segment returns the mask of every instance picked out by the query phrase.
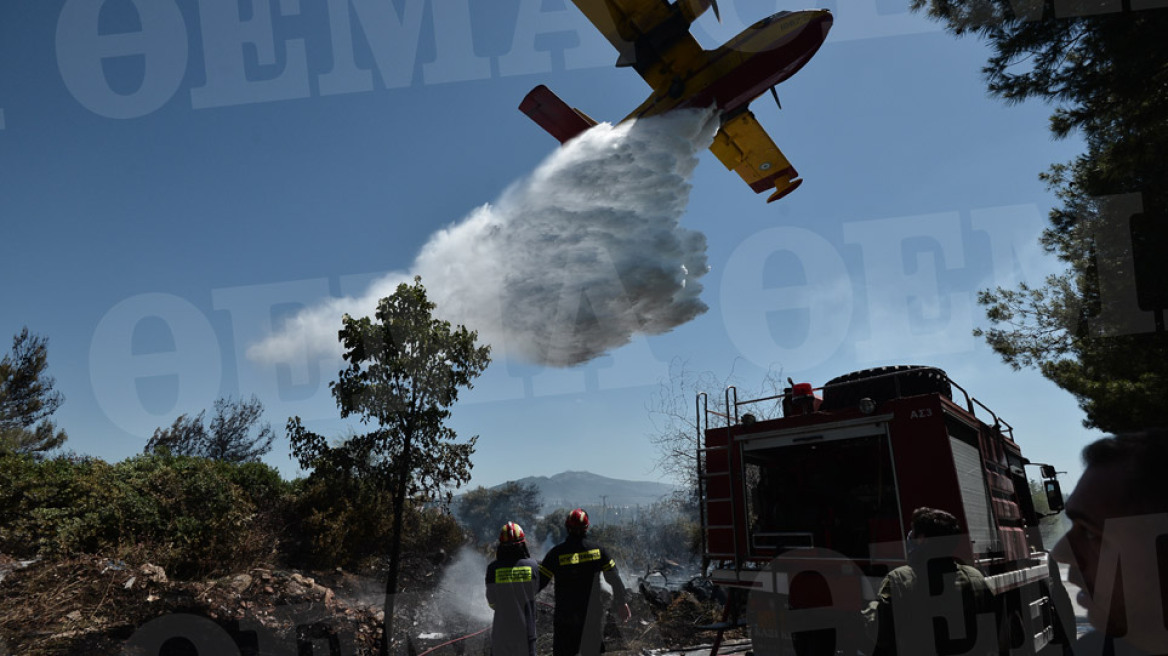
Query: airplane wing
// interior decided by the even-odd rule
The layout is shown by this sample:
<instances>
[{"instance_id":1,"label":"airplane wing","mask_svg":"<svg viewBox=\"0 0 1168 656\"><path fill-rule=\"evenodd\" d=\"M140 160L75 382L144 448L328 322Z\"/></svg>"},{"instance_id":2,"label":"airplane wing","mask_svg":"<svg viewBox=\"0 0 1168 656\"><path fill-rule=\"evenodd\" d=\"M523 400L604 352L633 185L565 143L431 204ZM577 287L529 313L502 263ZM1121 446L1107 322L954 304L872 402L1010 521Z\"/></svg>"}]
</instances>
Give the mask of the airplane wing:
<instances>
[{"instance_id":1,"label":"airplane wing","mask_svg":"<svg viewBox=\"0 0 1168 656\"><path fill-rule=\"evenodd\" d=\"M768 202L776 201L798 188L804 182L750 111L745 111L724 123L716 135L710 149L727 168L738 173L750 186L757 193L773 189L772 195L768 198Z\"/></svg>"},{"instance_id":2,"label":"airplane wing","mask_svg":"<svg viewBox=\"0 0 1168 656\"><path fill-rule=\"evenodd\" d=\"M575 5L617 50L623 54L631 50L637 38L644 33L637 29L632 14L614 0L572 0ZM648 0L644 5L651 6L656 4L665 5L665 0Z\"/></svg>"},{"instance_id":3,"label":"airplane wing","mask_svg":"<svg viewBox=\"0 0 1168 656\"><path fill-rule=\"evenodd\" d=\"M620 53L617 66L635 66L644 76L646 67L655 62L666 49L671 49L684 40L689 50L695 49L700 52L700 46L688 31L689 25L708 5L709 0L685 0L672 4L664 0L572 0L575 5ZM647 80L654 86L654 80Z\"/></svg>"}]
</instances>

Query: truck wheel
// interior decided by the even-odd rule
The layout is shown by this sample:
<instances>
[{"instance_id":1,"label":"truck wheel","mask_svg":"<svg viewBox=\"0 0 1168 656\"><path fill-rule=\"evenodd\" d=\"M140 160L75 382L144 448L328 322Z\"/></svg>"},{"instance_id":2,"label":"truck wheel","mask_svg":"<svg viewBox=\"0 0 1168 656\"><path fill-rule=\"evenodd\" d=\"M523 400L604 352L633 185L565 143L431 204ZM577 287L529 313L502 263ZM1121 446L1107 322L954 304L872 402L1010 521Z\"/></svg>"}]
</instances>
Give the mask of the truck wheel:
<instances>
[{"instance_id":1,"label":"truck wheel","mask_svg":"<svg viewBox=\"0 0 1168 656\"><path fill-rule=\"evenodd\" d=\"M824 385L821 410L828 411L857 406L861 398L870 398L877 403L904 397L938 393L947 398L953 398L948 375L940 368L915 365L897 365L861 370L833 378Z\"/></svg>"}]
</instances>

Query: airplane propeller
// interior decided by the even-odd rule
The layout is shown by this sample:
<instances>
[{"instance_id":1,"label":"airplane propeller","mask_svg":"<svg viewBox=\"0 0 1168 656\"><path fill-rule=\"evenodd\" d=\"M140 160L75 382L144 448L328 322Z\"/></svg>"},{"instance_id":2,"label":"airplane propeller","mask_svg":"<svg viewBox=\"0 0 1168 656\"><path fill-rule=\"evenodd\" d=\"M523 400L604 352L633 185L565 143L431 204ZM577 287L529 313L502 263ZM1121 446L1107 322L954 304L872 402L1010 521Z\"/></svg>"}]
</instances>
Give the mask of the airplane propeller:
<instances>
[{"instance_id":1,"label":"airplane propeller","mask_svg":"<svg viewBox=\"0 0 1168 656\"><path fill-rule=\"evenodd\" d=\"M777 105L780 110L782 109L780 100L776 90L775 86L770 87L770 91Z\"/></svg>"}]
</instances>

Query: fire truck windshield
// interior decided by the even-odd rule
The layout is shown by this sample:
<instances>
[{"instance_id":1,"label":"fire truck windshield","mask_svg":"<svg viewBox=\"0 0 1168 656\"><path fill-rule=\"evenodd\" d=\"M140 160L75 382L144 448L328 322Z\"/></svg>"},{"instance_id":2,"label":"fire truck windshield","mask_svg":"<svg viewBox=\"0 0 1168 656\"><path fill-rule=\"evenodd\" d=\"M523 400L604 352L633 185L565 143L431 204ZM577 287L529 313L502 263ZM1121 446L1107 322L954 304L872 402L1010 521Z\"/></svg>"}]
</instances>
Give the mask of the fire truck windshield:
<instances>
[{"instance_id":1,"label":"fire truck windshield","mask_svg":"<svg viewBox=\"0 0 1168 656\"><path fill-rule=\"evenodd\" d=\"M780 446L746 452L746 484L751 548L756 554L777 553L800 548L827 548L858 562L869 558L870 546L876 536L901 535L896 491L887 438L882 434L842 439L808 438Z\"/></svg>"}]
</instances>

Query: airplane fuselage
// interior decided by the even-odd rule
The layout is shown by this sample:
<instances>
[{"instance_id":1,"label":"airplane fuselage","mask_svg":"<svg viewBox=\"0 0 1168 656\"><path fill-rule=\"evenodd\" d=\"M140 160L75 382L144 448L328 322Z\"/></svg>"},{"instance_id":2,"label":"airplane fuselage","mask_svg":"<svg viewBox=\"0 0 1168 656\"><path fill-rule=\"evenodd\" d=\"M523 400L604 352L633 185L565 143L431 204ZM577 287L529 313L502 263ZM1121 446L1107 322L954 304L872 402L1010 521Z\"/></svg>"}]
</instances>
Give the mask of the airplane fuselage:
<instances>
[{"instance_id":1,"label":"airplane fuselage","mask_svg":"<svg viewBox=\"0 0 1168 656\"><path fill-rule=\"evenodd\" d=\"M650 116L683 107L716 107L728 117L743 109L755 98L795 74L817 51L825 39L833 20L829 10L806 10L795 12L779 12L757 22L716 50L702 50L693 39L683 39L667 47L660 57L645 58L632 64L654 89L653 94L626 118Z\"/></svg>"},{"instance_id":2,"label":"airplane fuselage","mask_svg":"<svg viewBox=\"0 0 1168 656\"><path fill-rule=\"evenodd\" d=\"M798 72L822 45L833 22L828 10L782 11L757 22L715 50L705 50L689 31L694 20L708 8L717 8L711 0L571 0L618 51L617 67L632 67L652 88L651 96L623 120L652 116L685 107L714 108L720 113L720 125L708 148L727 169L736 172L756 193L770 192L768 203L784 197L803 184L800 175L749 110L748 103ZM526 95L518 108L564 144L598 123L562 100L541 84Z\"/></svg>"}]
</instances>

